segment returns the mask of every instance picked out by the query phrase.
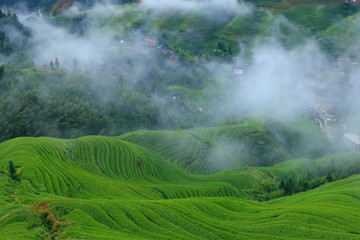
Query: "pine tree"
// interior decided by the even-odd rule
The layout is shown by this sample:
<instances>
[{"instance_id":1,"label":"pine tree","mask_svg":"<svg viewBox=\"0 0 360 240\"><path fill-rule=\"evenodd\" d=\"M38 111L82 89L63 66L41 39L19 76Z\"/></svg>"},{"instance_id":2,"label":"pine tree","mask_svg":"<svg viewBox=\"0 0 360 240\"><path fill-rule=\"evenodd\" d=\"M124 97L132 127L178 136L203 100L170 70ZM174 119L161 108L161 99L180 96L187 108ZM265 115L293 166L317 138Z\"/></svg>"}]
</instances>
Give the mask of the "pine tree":
<instances>
[{"instance_id":1,"label":"pine tree","mask_svg":"<svg viewBox=\"0 0 360 240\"><path fill-rule=\"evenodd\" d=\"M19 180L18 177L16 173L16 169L13 161L11 159L9 162L9 169L10 177L14 180Z\"/></svg>"},{"instance_id":2,"label":"pine tree","mask_svg":"<svg viewBox=\"0 0 360 240\"><path fill-rule=\"evenodd\" d=\"M233 46L229 45L228 49L228 53L230 54L231 57L233 55L232 51L232 47Z\"/></svg>"},{"instance_id":3,"label":"pine tree","mask_svg":"<svg viewBox=\"0 0 360 240\"><path fill-rule=\"evenodd\" d=\"M0 81L4 78L5 72L5 66L4 65L0 65Z\"/></svg>"},{"instance_id":4,"label":"pine tree","mask_svg":"<svg viewBox=\"0 0 360 240\"><path fill-rule=\"evenodd\" d=\"M57 57L55 59L55 68L59 69L60 67L59 61Z\"/></svg>"},{"instance_id":5,"label":"pine tree","mask_svg":"<svg viewBox=\"0 0 360 240\"><path fill-rule=\"evenodd\" d=\"M76 59L74 59L73 62L73 67L74 71L77 71L78 69L78 63Z\"/></svg>"},{"instance_id":6,"label":"pine tree","mask_svg":"<svg viewBox=\"0 0 360 240\"><path fill-rule=\"evenodd\" d=\"M294 191L294 186L292 178L290 178L285 182L284 187L284 188L286 195L291 195Z\"/></svg>"},{"instance_id":7,"label":"pine tree","mask_svg":"<svg viewBox=\"0 0 360 240\"><path fill-rule=\"evenodd\" d=\"M50 65L49 63L51 69L53 70L54 69L54 65L53 61L50 61Z\"/></svg>"},{"instance_id":8,"label":"pine tree","mask_svg":"<svg viewBox=\"0 0 360 240\"><path fill-rule=\"evenodd\" d=\"M224 43L220 42L218 42L217 47L217 49L221 50L222 52L226 52L225 45Z\"/></svg>"},{"instance_id":9,"label":"pine tree","mask_svg":"<svg viewBox=\"0 0 360 240\"><path fill-rule=\"evenodd\" d=\"M326 177L325 180L325 181L330 182L334 181L335 180L331 173L332 172L329 172Z\"/></svg>"}]
</instances>

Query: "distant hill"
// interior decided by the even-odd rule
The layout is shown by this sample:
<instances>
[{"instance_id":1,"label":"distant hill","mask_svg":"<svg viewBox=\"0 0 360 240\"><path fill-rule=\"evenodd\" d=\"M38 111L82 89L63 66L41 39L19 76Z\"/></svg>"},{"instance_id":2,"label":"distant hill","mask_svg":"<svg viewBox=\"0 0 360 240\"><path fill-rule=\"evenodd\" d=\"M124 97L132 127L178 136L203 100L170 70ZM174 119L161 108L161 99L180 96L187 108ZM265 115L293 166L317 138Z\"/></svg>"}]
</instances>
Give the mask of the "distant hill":
<instances>
[{"instance_id":1,"label":"distant hill","mask_svg":"<svg viewBox=\"0 0 360 240\"><path fill-rule=\"evenodd\" d=\"M359 24L359 20L360 14L358 13L348 17L340 21L335 23L327 28L323 35L329 42L335 46L338 52L347 55L351 55L359 51L359 47L357 43L360 39Z\"/></svg>"},{"instance_id":2,"label":"distant hill","mask_svg":"<svg viewBox=\"0 0 360 240\"><path fill-rule=\"evenodd\" d=\"M51 15L54 15L60 13L65 10L66 10L71 7L74 3L75 2L79 3L83 6L85 7L90 6L99 1L95 0L29 0L25 1L21 0L3 0L0 5L2 4L6 6L16 6L20 4L25 4L25 6L29 8L29 10L37 11L35 10L41 9L47 13ZM116 0L112 3L118 4L131 3L135 1L131 0Z\"/></svg>"},{"instance_id":3,"label":"distant hill","mask_svg":"<svg viewBox=\"0 0 360 240\"><path fill-rule=\"evenodd\" d=\"M28 60L27 56L24 53L25 50L29 48L29 39L31 36L31 30L26 27L21 23L19 21L17 15L12 12L8 10L4 13L0 8L0 64L3 64L7 62L14 64L16 61L16 64L22 64ZM18 34L12 34L15 30Z\"/></svg>"},{"instance_id":4,"label":"distant hill","mask_svg":"<svg viewBox=\"0 0 360 240\"><path fill-rule=\"evenodd\" d=\"M310 136L304 132L299 132L294 128L275 120L267 119L262 122L254 120L237 125L231 125L207 128L198 128L189 130L177 131L143 131L131 132L120 136L121 139L138 144L157 153L188 172L200 174L207 174L222 171L236 167L245 166L255 166L260 167L271 166L285 160L297 157L311 156L312 157L321 156L327 153L331 148L326 139L322 137L320 132L316 133L319 130L306 123L305 128L312 129L314 135Z\"/></svg>"},{"instance_id":5,"label":"distant hill","mask_svg":"<svg viewBox=\"0 0 360 240\"><path fill-rule=\"evenodd\" d=\"M174 14L168 11L158 13L153 15L153 11L146 11L136 5L127 6L121 9L127 14L108 16L100 20L103 25L110 26L120 34L125 36L136 29L145 34L156 36L157 40L174 50L183 60L196 61L198 57L205 58L218 58L227 60L240 53L244 55L248 54L246 49L251 48L255 42L270 36L277 38L285 47L292 47L302 43L308 37L319 37L328 27L357 12L360 8L350 5L344 5L344 1L340 0L324 1L320 0L304 1L287 0L279 1L262 1L246 1L256 7L251 13L245 16L229 13L222 16L210 16L198 14L194 12L178 12ZM74 14L60 15L56 20L60 25L64 24L71 29L80 29L73 25L82 24L75 20L82 14L96 19L96 14L92 15L92 10ZM331 46L320 41L326 50L332 51ZM238 47L241 42L242 50ZM279 33L274 34L275 30ZM112 6L116 8L121 6Z\"/></svg>"}]
</instances>

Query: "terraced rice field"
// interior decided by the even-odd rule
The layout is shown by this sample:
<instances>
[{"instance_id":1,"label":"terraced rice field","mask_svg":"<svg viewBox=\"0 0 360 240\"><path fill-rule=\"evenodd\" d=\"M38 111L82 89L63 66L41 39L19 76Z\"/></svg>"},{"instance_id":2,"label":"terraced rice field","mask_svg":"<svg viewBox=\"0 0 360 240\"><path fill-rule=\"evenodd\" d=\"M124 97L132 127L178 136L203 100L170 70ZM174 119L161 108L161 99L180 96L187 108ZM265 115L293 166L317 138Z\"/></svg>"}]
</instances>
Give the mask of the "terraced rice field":
<instances>
[{"instance_id":1,"label":"terraced rice field","mask_svg":"<svg viewBox=\"0 0 360 240\"><path fill-rule=\"evenodd\" d=\"M70 140L47 138L18 138L0 144L0 239L360 239L360 195L359 156L352 153L340 153L316 159L298 159L286 161L272 167L262 168L246 167L236 168L210 175L194 175L175 165L173 156L177 156L176 145L171 148L173 152L166 153L166 147L160 154L136 144L124 140L132 134L115 138L94 136ZM343 179L328 183L308 191L286 196L284 190L279 187L282 181L291 178L294 184L315 179L323 178L330 173L337 177L344 173ZM169 140L172 134L183 134L194 146L187 154L198 154L202 146L197 144L197 138L187 133L174 133L169 133ZM9 177L8 166L10 160L14 161L20 181L13 180ZM154 141L154 149L161 149L155 133L152 141L147 140L149 149ZM177 143L180 152L184 149ZM260 201L266 196L269 201Z\"/></svg>"},{"instance_id":2,"label":"terraced rice field","mask_svg":"<svg viewBox=\"0 0 360 240\"><path fill-rule=\"evenodd\" d=\"M207 174L214 173L241 166L252 166L257 164L261 166L268 166L273 158L277 162L279 162L292 157L296 142L289 140L286 142L280 139L261 123L253 121L242 124L205 128L198 128L189 130L177 131L149 131L145 130L141 131L127 133L118 138L133 143L157 153L172 163L189 173L202 174ZM281 130L286 127L280 126Z\"/></svg>"}]
</instances>

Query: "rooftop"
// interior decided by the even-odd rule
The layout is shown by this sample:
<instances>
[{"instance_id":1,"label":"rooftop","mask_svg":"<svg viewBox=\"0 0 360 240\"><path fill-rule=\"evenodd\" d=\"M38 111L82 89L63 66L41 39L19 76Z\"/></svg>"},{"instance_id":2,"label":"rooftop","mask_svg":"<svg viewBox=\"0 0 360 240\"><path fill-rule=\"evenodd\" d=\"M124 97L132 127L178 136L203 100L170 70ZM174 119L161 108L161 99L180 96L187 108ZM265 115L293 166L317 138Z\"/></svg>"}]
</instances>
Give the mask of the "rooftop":
<instances>
[{"instance_id":1,"label":"rooftop","mask_svg":"<svg viewBox=\"0 0 360 240\"><path fill-rule=\"evenodd\" d=\"M345 136L344 137L350 141L355 144L359 144L360 146L360 136L359 136L355 134L348 133L343 135Z\"/></svg>"}]
</instances>

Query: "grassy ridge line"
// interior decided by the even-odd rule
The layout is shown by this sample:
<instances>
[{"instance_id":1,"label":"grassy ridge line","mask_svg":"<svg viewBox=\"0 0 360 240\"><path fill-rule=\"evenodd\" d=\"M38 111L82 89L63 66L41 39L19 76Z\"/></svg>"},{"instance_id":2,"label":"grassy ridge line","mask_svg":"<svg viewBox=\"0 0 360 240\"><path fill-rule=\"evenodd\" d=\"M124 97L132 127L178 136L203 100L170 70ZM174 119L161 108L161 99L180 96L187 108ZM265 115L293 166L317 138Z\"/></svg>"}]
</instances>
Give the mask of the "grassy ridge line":
<instances>
[{"instance_id":1,"label":"grassy ridge line","mask_svg":"<svg viewBox=\"0 0 360 240\"><path fill-rule=\"evenodd\" d=\"M113 138L103 137L86 137L74 140L64 140L48 138L19 138L0 144L0 167L6 169L9 160L13 160L18 168L20 177L33 186L33 194L41 194L45 193L59 196L87 198L105 196L128 199L133 198L173 198L197 196L216 196L218 191L221 196L228 194L236 197L243 195L231 183L221 182L216 179L204 179L200 177L184 173L157 155L136 145ZM53 150L62 154L52 154ZM29 151L23 150L28 147ZM8 148L12 149L11 153Z\"/></svg>"},{"instance_id":2,"label":"grassy ridge line","mask_svg":"<svg viewBox=\"0 0 360 240\"><path fill-rule=\"evenodd\" d=\"M245 166L270 166L285 160L295 158L299 143L299 133L295 130L276 121L267 121L263 122L255 121L251 121L241 124L177 131L155 131L145 130L127 133L118 138L137 144L159 154L166 159L183 169L196 174L208 174L222 171L236 167Z\"/></svg>"},{"instance_id":3,"label":"grassy ridge line","mask_svg":"<svg viewBox=\"0 0 360 240\"><path fill-rule=\"evenodd\" d=\"M87 137L74 140L62 140L47 138L29 139L31 138L16 139L6 142L0 146L0 165L4 170L11 159L17 164L20 177L24 179L23 183L32 187L28 190L33 194L51 194L51 196L89 198L107 196L111 198L148 198L158 199L198 197L231 196L237 197L244 196L258 185L256 178L246 173L235 173L236 176L218 175L204 177L187 174L178 169L160 157L138 146L117 139L102 137ZM124 166L116 173L109 165L118 161ZM126 155L110 156L110 147L126 153ZM62 154L52 154L53 150ZM24 145L18 143L22 141ZM8 151L8 146L12 151ZM29 151L25 151L28 147Z\"/></svg>"},{"instance_id":4,"label":"grassy ridge line","mask_svg":"<svg viewBox=\"0 0 360 240\"><path fill-rule=\"evenodd\" d=\"M360 239L358 227L360 214L358 210L360 206L358 185L360 180L360 175L351 178L328 184L317 189L264 203L241 199L227 198L197 198L173 200L128 201L114 200L107 200L100 203L90 200L77 200L71 203L52 203L52 208L62 214L63 218L71 222L71 226L64 231L62 237L95 237L99 239L116 239L117 235L127 239L228 239ZM350 192L359 197L349 196ZM100 227L103 231L97 231Z\"/></svg>"},{"instance_id":5,"label":"grassy ridge line","mask_svg":"<svg viewBox=\"0 0 360 240\"><path fill-rule=\"evenodd\" d=\"M284 192L279 187L281 181L291 180L291 192L296 192L295 187L300 186L302 182L310 181L314 179L321 179L330 173L338 179L360 172L359 165L360 159L356 154L348 153L340 153L313 160L309 159L300 159L287 161L270 168L253 168L249 167L237 168L211 175L194 175L186 173L168 162L156 154L137 145L115 138L94 136L70 140L64 140L49 138L21 138L8 141L0 145L0 168L7 169L9 159L13 160L18 168L18 173L29 194L50 194L54 197L95 198L104 197L122 199L170 199L196 197L217 197L221 196L242 197L265 199L281 196Z\"/></svg>"},{"instance_id":6,"label":"grassy ridge line","mask_svg":"<svg viewBox=\"0 0 360 240\"><path fill-rule=\"evenodd\" d=\"M41 192L52 193L66 196L77 197L91 197L102 195L106 195L111 191L115 195L126 197L134 196L134 191L127 188L127 184L123 184L119 181L109 179L108 175L113 176L114 172L104 172L105 161L101 161L102 166L98 166L92 151L97 147L84 147L81 141L69 141L61 147L59 143L66 143L66 141L48 138L30 139L24 139L14 140L16 148L12 148L12 152L7 151L6 147L2 147L8 143L2 144L0 151L2 168L7 167L7 161L12 160L25 171L22 172L18 169L23 179L28 179L37 189L36 193L43 193ZM52 154L51 148L62 154L57 156ZM152 194L138 186L149 198ZM115 177L121 178L125 176L119 175ZM47 149L44 154L43 148ZM83 157L76 157L81 154ZM60 188L59 183L63 183ZM24 150L28 147L29 151ZM5 151L6 154L1 154Z\"/></svg>"}]
</instances>

